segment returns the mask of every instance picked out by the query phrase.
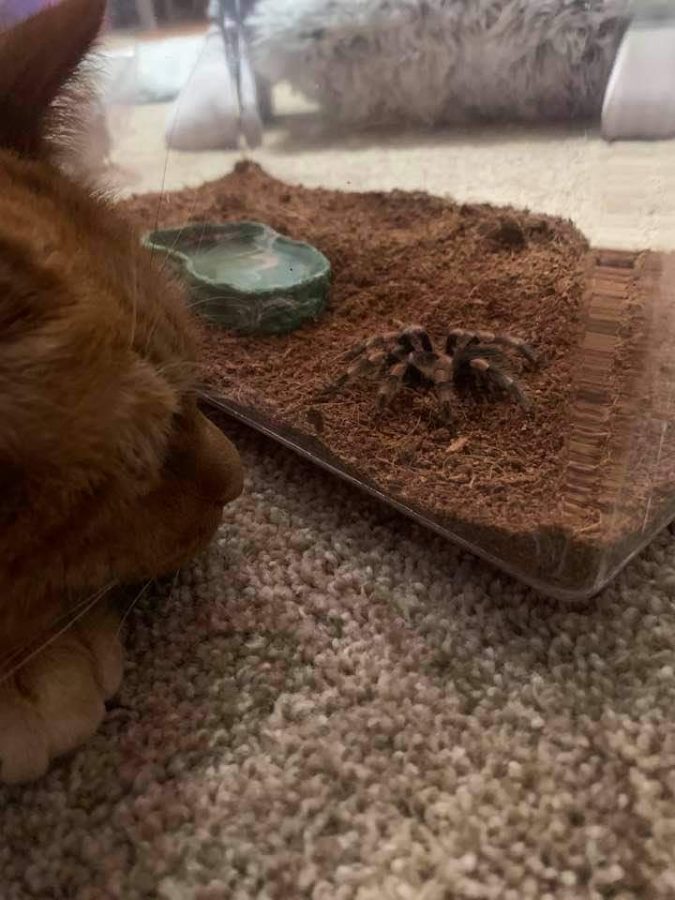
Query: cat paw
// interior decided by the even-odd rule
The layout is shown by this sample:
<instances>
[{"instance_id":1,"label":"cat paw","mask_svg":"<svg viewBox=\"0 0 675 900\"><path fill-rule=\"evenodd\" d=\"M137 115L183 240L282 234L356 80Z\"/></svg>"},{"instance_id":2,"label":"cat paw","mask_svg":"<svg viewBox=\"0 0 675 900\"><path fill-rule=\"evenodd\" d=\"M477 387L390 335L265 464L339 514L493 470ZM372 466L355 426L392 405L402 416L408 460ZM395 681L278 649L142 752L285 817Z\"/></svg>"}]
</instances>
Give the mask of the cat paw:
<instances>
[{"instance_id":1,"label":"cat paw","mask_svg":"<svg viewBox=\"0 0 675 900\"><path fill-rule=\"evenodd\" d=\"M78 747L96 731L105 713L104 702L117 691L122 677L123 655L118 633L118 619L101 612L82 621L59 637L21 667L10 682L0 683L0 783L18 783L33 780L44 774L51 760Z\"/></svg>"}]
</instances>

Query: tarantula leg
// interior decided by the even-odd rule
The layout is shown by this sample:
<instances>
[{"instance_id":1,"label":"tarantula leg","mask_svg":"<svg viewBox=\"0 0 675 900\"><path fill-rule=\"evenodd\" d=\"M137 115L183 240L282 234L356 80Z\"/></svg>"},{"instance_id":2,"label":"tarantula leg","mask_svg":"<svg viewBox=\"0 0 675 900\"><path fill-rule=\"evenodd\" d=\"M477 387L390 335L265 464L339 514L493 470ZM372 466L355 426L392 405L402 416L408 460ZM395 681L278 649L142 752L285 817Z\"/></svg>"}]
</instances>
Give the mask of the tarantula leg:
<instances>
[{"instance_id":1,"label":"tarantula leg","mask_svg":"<svg viewBox=\"0 0 675 900\"><path fill-rule=\"evenodd\" d=\"M473 372L488 390L495 387L499 390L512 396L524 410L529 410L530 404L516 381L502 370L494 363L482 357L475 357L469 361L469 366Z\"/></svg>"},{"instance_id":2,"label":"tarantula leg","mask_svg":"<svg viewBox=\"0 0 675 900\"><path fill-rule=\"evenodd\" d=\"M343 358L347 361L355 359L372 349L384 349L389 345L394 344L399 336L399 332L391 332L386 334L376 335L356 345L346 352Z\"/></svg>"},{"instance_id":3,"label":"tarantula leg","mask_svg":"<svg viewBox=\"0 0 675 900\"><path fill-rule=\"evenodd\" d=\"M398 343L408 352L421 352L433 353L433 344L427 332L422 326L416 325L411 325L398 334Z\"/></svg>"},{"instance_id":4,"label":"tarantula leg","mask_svg":"<svg viewBox=\"0 0 675 900\"><path fill-rule=\"evenodd\" d=\"M368 375L382 367L387 358L387 353L383 350L371 351L371 352L352 363L338 378L326 386L322 392L325 395L330 395L335 393L347 386L359 377Z\"/></svg>"},{"instance_id":5,"label":"tarantula leg","mask_svg":"<svg viewBox=\"0 0 675 900\"><path fill-rule=\"evenodd\" d=\"M446 362L439 362L434 370L432 378L434 388L441 410L441 415L444 421L450 425L454 425L454 418L452 414L451 400L453 395L452 376L452 367L450 361Z\"/></svg>"},{"instance_id":6,"label":"tarantula leg","mask_svg":"<svg viewBox=\"0 0 675 900\"><path fill-rule=\"evenodd\" d=\"M451 401L453 393L451 383L445 382L434 386L440 408L442 420L448 425L454 427L454 417L452 411L452 406Z\"/></svg>"},{"instance_id":7,"label":"tarantula leg","mask_svg":"<svg viewBox=\"0 0 675 900\"><path fill-rule=\"evenodd\" d=\"M378 409L381 410L391 402L401 389L406 372L409 364L406 358L392 367L383 381L378 391L377 402Z\"/></svg>"},{"instance_id":8,"label":"tarantula leg","mask_svg":"<svg viewBox=\"0 0 675 900\"><path fill-rule=\"evenodd\" d=\"M531 345L520 338L507 334L502 334L486 331L473 331L462 329L453 329L449 334L446 340L446 353L451 356L461 342L465 345L480 343L499 345L510 348L521 354L532 366L538 366L540 361L538 355Z\"/></svg>"}]
</instances>

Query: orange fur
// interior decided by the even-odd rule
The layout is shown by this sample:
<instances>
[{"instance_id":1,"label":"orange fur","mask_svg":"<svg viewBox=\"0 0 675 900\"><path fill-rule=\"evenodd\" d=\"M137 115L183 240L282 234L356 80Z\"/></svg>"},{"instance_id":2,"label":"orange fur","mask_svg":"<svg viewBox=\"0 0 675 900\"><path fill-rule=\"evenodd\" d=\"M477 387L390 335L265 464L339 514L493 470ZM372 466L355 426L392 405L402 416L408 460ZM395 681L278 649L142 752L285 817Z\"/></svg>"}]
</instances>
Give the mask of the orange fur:
<instances>
[{"instance_id":1,"label":"orange fur","mask_svg":"<svg viewBox=\"0 0 675 900\"><path fill-rule=\"evenodd\" d=\"M108 584L137 581L176 569L209 540L219 521L222 505L241 492L242 474L235 448L198 412L194 391L194 344L182 289L139 243L139 238L110 204L64 174L58 167L58 122L63 122L63 92L99 30L105 0L64 0L0 38L0 780L16 781L40 775L50 758L72 748L95 728L103 713L103 700L119 682L120 655L114 619L99 605L8 678L6 674L30 642Z\"/></svg>"}]
</instances>

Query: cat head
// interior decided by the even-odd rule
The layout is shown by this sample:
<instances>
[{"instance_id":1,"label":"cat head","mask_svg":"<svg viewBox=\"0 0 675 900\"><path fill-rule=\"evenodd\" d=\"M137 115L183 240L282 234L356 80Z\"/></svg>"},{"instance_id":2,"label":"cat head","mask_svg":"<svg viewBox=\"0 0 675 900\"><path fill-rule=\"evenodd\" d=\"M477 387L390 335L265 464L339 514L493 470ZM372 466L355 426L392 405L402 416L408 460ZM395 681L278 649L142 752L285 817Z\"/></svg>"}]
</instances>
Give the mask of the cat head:
<instances>
[{"instance_id":1,"label":"cat head","mask_svg":"<svg viewBox=\"0 0 675 900\"><path fill-rule=\"evenodd\" d=\"M197 410L195 344L183 290L110 203L62 173L58 163L64 140L72 133L78 67L99 32L105 0L64 0L0 35L0 640L30 628L68 601L108 583L136 581L176 569L209 540L219 521L223 505L239 494L242 484L241 465L232 444Z\"/></svg>"}]
</instances>

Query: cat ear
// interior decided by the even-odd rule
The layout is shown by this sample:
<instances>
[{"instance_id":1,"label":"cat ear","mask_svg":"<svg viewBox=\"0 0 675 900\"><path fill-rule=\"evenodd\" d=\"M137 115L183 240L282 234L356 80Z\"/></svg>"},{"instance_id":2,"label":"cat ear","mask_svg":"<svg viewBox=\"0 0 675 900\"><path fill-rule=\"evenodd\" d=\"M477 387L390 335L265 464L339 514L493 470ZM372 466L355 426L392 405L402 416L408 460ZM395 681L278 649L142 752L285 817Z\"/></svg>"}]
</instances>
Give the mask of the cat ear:
<instances>
[{"instance_id":1,"label":"cat ear","mask_svg":"<svg viewBox=\"0 0 675 900\"><path fill-rule=\"evenodd\" d=\"M37 156L41 152L48 113L59 93L73 75L98 34L105 10L105 0L62 0L0 34L0 148L11 149L22 155ZM0 29L2 26L2 0L0 0Z\"/></svg>"}]
</instances>

